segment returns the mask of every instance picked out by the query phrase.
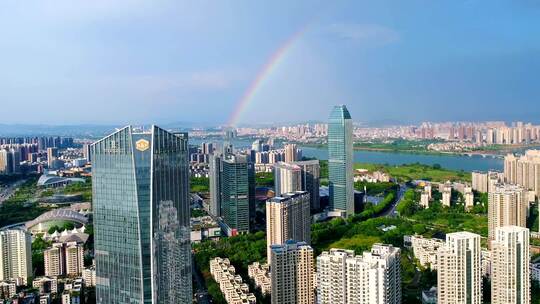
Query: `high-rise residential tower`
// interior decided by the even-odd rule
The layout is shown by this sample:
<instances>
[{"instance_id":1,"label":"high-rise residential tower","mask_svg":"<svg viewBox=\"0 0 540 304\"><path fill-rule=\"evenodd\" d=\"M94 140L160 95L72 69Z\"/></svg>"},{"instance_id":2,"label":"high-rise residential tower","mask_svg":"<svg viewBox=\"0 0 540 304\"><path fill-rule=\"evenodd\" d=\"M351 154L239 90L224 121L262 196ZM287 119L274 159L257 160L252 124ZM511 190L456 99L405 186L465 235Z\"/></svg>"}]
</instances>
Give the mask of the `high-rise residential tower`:
<instances>
[{"instance_id":1,"label":"high-rise residential tower","mask_svg":"<svg viewBox=\"0 0 540 304\"><path fill-rule=\"evenodd\" d=\"M221 204L221 216L230 229L232 234L249 232L250 228L250 217L253 212L255 196L255 181L253 164L249 160L247 155L236 154L226 155L222 162L221 191L222 195Z\"/></svg>"},{"instance_id":2,"label":"high-rise residential tower","mask_svg":"<svg viewBox=\"0 0 540 304\"><path fill-rule=\"evenodd\" d=\"M29 232L17 229L6 230L0 231L0 281L16 279L21 279L26 284L32 275L32 264L31 241L31 236Z\"/></svg>"},{"instance_id":3,"label":"high-rise residential tower","mask_svg":"<svg viewBox=\"0 0 540 304\"><path fill-rule=\"evenodd\" d=\"M332 249L328 252L323 252L317 259L317 281L318 303L333 304L401 304L401 278L400 249L390 245L374 244L370 252L365 252L361 255L356 256L352 250Z\"/></svg>"},{"instance_id":4,"label":"high-rise residential tower","mask_svg":"<svg viewBox=\"0 0 540 304\"><path fill-rule=\"evenodd\" d=\"M354 215L353 159L353 126L351 116L345 105L340 106L335 106L330 114L328 126L328 148L329 158L328 162L329 174L330 207L332 211L341 211L344 216Z\"/></svg>"},{"instance_id":5,"label":"high-rise residential tower","mask_svg":"<svg viewBox=\"0 0 540 304\"><path fill-rule=\"evenodd\" d=\"M289 241L284 244L276 245L271 246L271 304L311 304L315 303L314 283L314 252L312 248L304 242Z\"/></svg>"},{"instance_id":6,"label":"high-rise residential tower","mask_svg":"<svg viewBox=\"0 0 540 304\"><path fill-rule=\"evenodd\" d=\"M295 164L283 162L279 162L274 165L274 173L275 195L280 196L281 194L294 192L302 190L302 168Z\"/></svg>"},{"instance_id":7,"label":"high-rise residential tower","mask_svg":"<svg viewBox=\"0 0 540 304\"><path fill-rule=\"evenodd\" d=\"M69 276L80 276L84 268L84 250L83 245L76 242L70 242L65 245L65 264L66 274Z\"/></svg>"},{"instance_id":8,"label":"high-rise residential tower","mask_svg":"<svg viewBox=\"0 0 540 304\"><path fill-rule=\"evenodd\" d=\"M296 162L293 164L300 166L302 170L301 175L302 173L302 190L307 191L310 195L310 205L312 210L318 210L320 207L320 197L319 193L320 185L320 167L319 160L311 160L307 161Z\"/></svg>"},{"instance_id":9,"label":"high-rise residential tower","mask_svg":"<svg viewBox=\"0 0 540 304\"><path fill-rule=\"evenodd\" d=\"M528 190L534 191L536 196L540 196L540 150L528 150L525 154L519 157L512 154L506 155L504 162L504 173L506 182L519 185Z\"/></svg>"},{"instance_id":10,"label":"high-rise residential tower","mask_svg":"<svg viewBox=\"0 0 540 304\"><path fill-rule=\"evenodd\" d=\"M217 154L211 154L209 160L209 176L210 198L210 202L209 211L212 215L217 217L221 216L221 186L222 164L222 157Z\"/></svg>"},{"instance_id":11,"label":"high-rise residential tower","mask_svg":"<svg viewBox=\"0 0 540 304\"><path fill-rule=\"evenodd\" d=\"M47 154L48 166L49 168L53 168L53 161L58 158L59 154L58 152L58 148L54 147L49 147L51 148L47 148Z\"/></svg>"},{"instance_id":12,"label":"high-rise residential tower","mask_svg":"<svg viewBox=\"0 0 540 304\"><path fill-rule=\"evenodd\" d=\"M192 297L189 191L188 141L186 133L171 133L153 125L149 131L136 131L129 126L115 132L92 145L91 152L93 159L93 202L95 238L96 286L96 304L145 303L157 304L174 303L191 303Z\"/></svg>"},{"instance_id":13,"label":"high-rise residential tower","mask_svg":"<svg viewBox=\"0 0 540 304\"><path fill-rule=\"evenodd\" d=\"M529 265L530 261L529 250L529 229L516 226L505 226L496 228L495 233L495 239L492 243L491 260L491 303L496 304L513 304L530 303L530 292Z\"/></svg>"},{"instance_id":14,"label":"high-rise residential tower","mask_svg":"<svg viewBox=\"0 0 540 304\"><path fill-rule=\"evenodd\" d=\"M303 191L299 191L294 193L284 194L280 196L269 199L266 203L266 224L267 244L268 248L267 257L270 262L271 257L270 250L271 245L282 244L289 240L302 241L309 244L311 240L311 223L310 208L309 193Z\"/></svg>"},{"instance_id":15,"label":"high-rise residential tower","mask_svg":"<svg viewBox=\"0 0 540 304\"><path fill-rule=\"evenodd\" d=\"M51 247L44 251L44 257L45 275L53 277L54 276L60 276L65 275L65 254L64 245L61 243L54 243Z\"/></svg>"},{"instance_id":16,"label":"high-rise residential tower","mask_svg":"<svg viewBox=\"0 0 540 304\"><path fill-rule=\"evenodd\" d=\"M84 144L83 147L83 157L90 163L92 161L91 154L91 145L87 144Z\"/></svg>"},{"instance_id":17,"label":"high-rise residential tower","mask_svg":"<svg viewBox=\"0 0 540 304\"><path fill-rule=\"evenodd\" d=\"M457 303L478 304L482 304L482 277L480 236L476 234L468 232L447 233L445 246L439 248L437 255L438 304L453 304Z\"/></svg>"},{"instance_id":18,"label":"high-rise residential tower","mask_svg":"<svg viewBox=\"0 0 540 304\"><path fill-rule=\"evenodd\" d=\"M488 235L490 241L494 239L494 234L497 227L512 225L523 227L526 227L526 223L528 208L527 191L520 186L507 184L498 184L493 191L488 193Z\"/></svg>"},{"instance_id":19,"label":"high-rise residential tower","mask_svg":"<svg viewBox=\"0 0 540 304\"><path fill-rule=\"evenodd\" d=\"M289 162L288 163L301 160L301 151L298 149L296 144L288 144L286 145L285 146L285 162Z\"/></svg>"}]
</instances>

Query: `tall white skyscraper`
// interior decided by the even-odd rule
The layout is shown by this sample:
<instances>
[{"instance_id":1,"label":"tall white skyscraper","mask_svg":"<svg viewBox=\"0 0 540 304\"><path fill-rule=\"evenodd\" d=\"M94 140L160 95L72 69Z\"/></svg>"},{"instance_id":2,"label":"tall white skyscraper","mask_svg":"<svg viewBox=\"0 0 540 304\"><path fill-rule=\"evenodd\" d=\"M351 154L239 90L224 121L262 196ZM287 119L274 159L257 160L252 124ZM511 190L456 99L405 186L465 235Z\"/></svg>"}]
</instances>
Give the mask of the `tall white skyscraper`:
<instances>
[{"instance_id":1,"label":"tall white skyscraper","mask_svg":"<svg viewBox=\"0 0 540 304\"><path fill-rule=\"evenodd\" d=\"M491 260L492 269L491 284L491 304L513 304L530 303L530 292L529 265L530 261L529 250L529 229L516 226L505 226L503 227L497 227L495 231L495 239L492 243Z\"/></svg>"},{"instance_id":2,"label":"tall white skyscraper","mask_svg":"<svg viewBox=\"0 0 540 304\"><path fill-rule=\"evenodd\" d=\"M328 252L323 252L317 259L317 281L318 303L333 304L394 304L401 303L401 281L400 258L400 249L389 245L374 244L370 252L365 252L360 256L355 256L354 252L349 250L332 249Z\"/></svg>"},{"instance_id":3,"label":"tall white skyscraper","mask_svg":"<svg viewBox=\"0 0 540 304\"><path fill-rule=\"evenodd\" d=\"M454 304L458 303L477 304L482 304L482 285L480 235L468 232L447 233L445 246L440 248L437 256L438 266L438 304Z\"/></svg>"},{"instance_id":4,"label":"tall white skyscraper","mask_svg":"<svg viewBox=\"0 0 540 304\"><path fill-rule=\"evenodd\" d=\"M268 248L267 258L270 263L271 257L271 245L282 244L289 240L293 240L298 242L302 241L309 244L311 239L311 227L310 204L309 193L303 191L287 194L267 200L266 207L267 242Z\"/></svg>"},{"instance_id":5,"label":"tall white skyscraper","mask_svg":"<svg viewBox=\"0 0 540 304\"><path fill-rule=\"evenodd\" d=\"M312 304L315 302L314 281L314 256L313 249L304 242L289 241L284 244L271 246L271 285L272 283L271 300L272 304Z\"/></svg>"},{"instance_id":6,"label":"tall white skyscraper","mask_svg":"<svg viewBox=\"0 0 540 304\"><path fill-rule=\"evenodd\" d=\"M527 190L519 186L507 184L498 184L493 191L488 194L488 233L490 241L494 239L494 234L497 227L512 225L523 227L526 227L526 221L528 210Z\"/></svg>"},{"instance_id":7,"label":"tall white skyscraper","mask_svg":"<svg viewBox=\"0 0 540 304\"><path fill-rule=\"evenodd\" d=\"M25 283L27 282L28 278L32 276L32 264L31 241L31 235L27 231L16 229L0 231L0 281L15 279L21 279Z\"/></svg>"}]
</instances>

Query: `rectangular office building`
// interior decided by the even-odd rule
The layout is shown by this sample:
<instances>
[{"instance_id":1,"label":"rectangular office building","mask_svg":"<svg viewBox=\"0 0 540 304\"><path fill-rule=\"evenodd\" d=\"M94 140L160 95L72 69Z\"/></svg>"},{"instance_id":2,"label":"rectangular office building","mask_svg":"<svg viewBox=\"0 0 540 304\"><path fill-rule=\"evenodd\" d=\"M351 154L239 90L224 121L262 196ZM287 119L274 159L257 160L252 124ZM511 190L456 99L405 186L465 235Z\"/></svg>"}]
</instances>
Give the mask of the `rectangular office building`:
<instances>
[{"instance_id":1,"label":"rectangular office building","mask_svg":"<svg viewBox=\"0 0 540 304\"><path fill-rule=\"evenodd\" d=\"M132 127L128 126L91 145L91 153L93 160L93 201L95 236L96 282L96 304L145 303L192 303L192 292L190 231L188 147L187 134L173 134L153 125L149 131L135 131Z\"/></svg>"}]
</instances>

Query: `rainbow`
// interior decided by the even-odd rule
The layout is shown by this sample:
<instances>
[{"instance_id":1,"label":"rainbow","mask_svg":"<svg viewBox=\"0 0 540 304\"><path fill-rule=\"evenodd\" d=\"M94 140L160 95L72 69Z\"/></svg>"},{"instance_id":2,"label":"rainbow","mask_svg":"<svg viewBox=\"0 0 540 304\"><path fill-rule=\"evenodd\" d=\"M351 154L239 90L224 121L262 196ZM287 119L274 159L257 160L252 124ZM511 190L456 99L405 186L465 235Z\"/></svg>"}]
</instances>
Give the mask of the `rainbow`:
<instances>
[{"instance_id":1,"label":"rainbow","mask_svg":"<svg viewBox=\"0 0 540 304\"><path fill-rule=\"evenodd\" d=\"M259 71L256 77L250 84L248 88L237 103L234 110L230 116L227 125L230 126L235 126L238 122L240 118L254 98L258 91L262 86L270 74L275 71L286 55L305 32L308 26L306 26L293 34L289 39L271 55L264 65Z\"/></svg>"}]
</instances>

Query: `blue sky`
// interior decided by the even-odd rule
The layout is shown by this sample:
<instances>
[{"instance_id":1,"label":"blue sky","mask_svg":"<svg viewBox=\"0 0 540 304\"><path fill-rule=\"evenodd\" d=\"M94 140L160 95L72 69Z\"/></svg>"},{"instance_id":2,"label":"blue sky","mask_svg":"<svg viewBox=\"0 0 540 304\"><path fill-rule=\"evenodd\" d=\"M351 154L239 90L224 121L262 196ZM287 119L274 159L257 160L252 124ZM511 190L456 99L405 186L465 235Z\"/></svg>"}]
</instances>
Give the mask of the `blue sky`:
<instances>
[{"instance_id":1,"label":"blue sky","mask_svg":"<svg viewBox=\"0 0 540 304\"><path fill-rule=\"evenodd\" d=\"M0 98L2 123L97 124L194 122L208 124L226 123L236 105L271 55L299 30L305 29L304 34L294 42L280 63L266 78L239 120L244 123L325 120L333 104L347 104L355 120L373 122L406 122L456 120L519 120L540 122L540 6L533 1L227 1L33 1L7 0L0 3Z\"/></svg>"}]
</instances>

